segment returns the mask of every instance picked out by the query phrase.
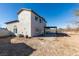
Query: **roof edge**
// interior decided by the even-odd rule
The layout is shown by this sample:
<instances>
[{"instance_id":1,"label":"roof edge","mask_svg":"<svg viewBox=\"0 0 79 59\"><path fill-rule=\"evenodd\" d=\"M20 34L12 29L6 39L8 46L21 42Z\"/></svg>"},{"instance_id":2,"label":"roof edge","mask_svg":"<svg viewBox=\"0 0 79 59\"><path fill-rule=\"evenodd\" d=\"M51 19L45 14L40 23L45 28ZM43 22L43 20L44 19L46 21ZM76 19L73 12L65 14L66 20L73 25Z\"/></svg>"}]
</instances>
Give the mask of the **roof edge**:
<instances>
[{"instance_id":1,"label":"roof edge","mask_svg":"<svg viewBox=\"0 0 79 59\"><path fill-rule=\"evenodd\" d=\"M15 20L13 21L5 22L5 24L8 24L12 23L19 22L19 20Z\"/></svg>"},{"instance_id":2,"label":"roof edge","mask_svg":"<svg viewBox=\"0 0 79 59\"><path fill-rule=\"evenodd\" d=\"M19 13L24 10L33 12L35 14L41 18L47 23L47 22L44 18L39 15L34 11L32 9L22 8L17 12L17 14L21 14Z\"/></svg>"}]
</instances>

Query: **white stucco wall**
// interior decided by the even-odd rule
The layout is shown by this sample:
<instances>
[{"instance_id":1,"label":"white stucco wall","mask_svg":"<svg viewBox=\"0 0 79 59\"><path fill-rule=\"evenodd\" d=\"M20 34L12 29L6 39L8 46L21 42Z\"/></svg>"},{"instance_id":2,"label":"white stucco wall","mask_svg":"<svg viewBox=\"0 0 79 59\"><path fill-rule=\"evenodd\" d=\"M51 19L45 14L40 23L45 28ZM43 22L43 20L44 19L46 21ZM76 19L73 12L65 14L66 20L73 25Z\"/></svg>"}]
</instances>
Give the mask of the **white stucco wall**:
<instances>
[{"instance_id":1,"label":"white stucco wall","mask_svg":"<svg viewBox=\"0 0 79 59\"><path fill-rule=\"evenodd\" d=\"M23 29L21 30L19 31L22 32L23 35L29 35L27 36L31 37L31 12L29 11L24 10L19 14L18 15L18 21L19 19L20 27Z\"/></svg>"},{"instance_id":2,"label":"white stucco wall","mask_svg":"<svg viewBox=\"0 0 79 59\"><path fill-rule=\"evenodd\" d=\"M20 34L20 30L18 30L22 28L19 27L19 23L17 22L13 23L7 24L7 29L12 32L16 35ZM17 28L17 33L14 33L13 31L15 25Z\"/></svg>"},{"instance_id":3,"label":"white stucco wall","mask_svg":"<svg viewBox=\"0 0 79 59\"><path fill-rule=\"evenodd\" d=\"M39 19L41 18L39 17L38 16L38 21L35 20L35 16L37 16L37 15L30 11L24 10L22 11L18 14L18 18L19 22L11 23L12 24L7 24L7 29L12 32L13 32L13 29L16 24L17 28L18 32L17 31L16 35L21 34L26 35L24 36L28 35L30 37L39 35L43 33L44 31L44 27L46 24L42 19L42 23L40 23ZM38 33L36 32L36 28L37 28L41 31Z\"/></svg>"}]
</instances>

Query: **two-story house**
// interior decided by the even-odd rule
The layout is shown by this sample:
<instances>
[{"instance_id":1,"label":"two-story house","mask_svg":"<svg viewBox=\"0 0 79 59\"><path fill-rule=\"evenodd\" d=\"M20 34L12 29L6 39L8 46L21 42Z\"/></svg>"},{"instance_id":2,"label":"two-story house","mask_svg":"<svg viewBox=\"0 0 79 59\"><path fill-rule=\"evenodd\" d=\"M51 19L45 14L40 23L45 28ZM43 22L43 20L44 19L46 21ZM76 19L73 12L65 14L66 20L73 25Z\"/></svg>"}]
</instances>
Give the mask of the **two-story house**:
<instances>
[{"instance_id":1,"label":"two-story house","mask_svg":"<svg viewBox=\"0 0 79 59\"><path fill-rule=\"evenodd\" d=\"M35 12L33 11L34 10L28 9L23 8L19 10L17 14L18 14L18 20L10 21L11 22L6 22L7 26L7 29L15 34L16 36L20 34L26 36L31 37L40 35L44 33L44 27L46 27L46 22L47 24L46 20Z\"/></svg>"}]
</instances>

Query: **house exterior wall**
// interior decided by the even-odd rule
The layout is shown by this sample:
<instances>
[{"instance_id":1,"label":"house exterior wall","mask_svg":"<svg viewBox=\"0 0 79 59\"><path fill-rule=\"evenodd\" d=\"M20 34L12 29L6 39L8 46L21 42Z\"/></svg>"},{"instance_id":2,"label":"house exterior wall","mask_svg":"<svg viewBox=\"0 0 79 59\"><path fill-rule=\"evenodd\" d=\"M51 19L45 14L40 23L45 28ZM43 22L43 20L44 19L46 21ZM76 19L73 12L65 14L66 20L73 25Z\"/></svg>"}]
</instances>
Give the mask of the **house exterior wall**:
<instances>
[{"instance_id":1,"label":"house exterior wall","mask_svg":"<svg viewBox=\"0 0 79 59\"><path fill-rule=\"evenodd\" d=\"M43 18L41 18L37 15L33 13L31 13L31 25L32 23L31 27L31 31L32 35L31 33L32 36L36 36L44 33L44 26L46 26L46 22L45 24L44 20L41 20L41 24L40 22L40 18L41 19ZM36 22L35 17L38 17L38 20ZM39 31L37 33L37 28Z\"/></svg>"},{"instance_id":2,"label":"house exterior wall","mask_svg":"<svg viewBox=\"0 0 79 59\"><path fill-rule=\"evenodd\" d=\"M29 11L23 10L18 16L18 18L20 25L21 28L20 33L26 36L27 34L30 38L31 36L31 12Z\"/></svg>"},{"instance_id":3,"label":"house exterior wall","mask_svg":"<svg viewBox=\"0 0 79 59\"><path fill-rule=\"evenodd\" d=\"M19 23L18 22L12 23L11 24L7 24L7 29L15 34L15 35L18 35L20 31L19 30L21 28L19 27ZM17 27L17 33L14 33L13 29L14 29L14 26L16 26ZM19 29L18 28L19 28Z\"/></svg>"},{"instance_id":4,"label":"house exterior wall","mask_svg":"<svg viewBox=\"0 0 79 59\"><path fill-rule=\"evenodd\" d=\"M39 19L43 19L39 17L39 16L32 12L30 11L24 10L22 11L18 14L18 18L19 22L18 22L7 24L7 29L12 32L13 32L14 26L17 26L17 33L13 33L16 35L21 34L26 36L27 34L29 37L36 36L42 34L43 34L44 30L44 26L46 26L46 22L45 24L44 20L41 20L41 24ZM38 20L36 22L35 17L36 15L38 18ZM38 31L37 32L37 30L38 30Z\"/></svg>"}]
</instances>

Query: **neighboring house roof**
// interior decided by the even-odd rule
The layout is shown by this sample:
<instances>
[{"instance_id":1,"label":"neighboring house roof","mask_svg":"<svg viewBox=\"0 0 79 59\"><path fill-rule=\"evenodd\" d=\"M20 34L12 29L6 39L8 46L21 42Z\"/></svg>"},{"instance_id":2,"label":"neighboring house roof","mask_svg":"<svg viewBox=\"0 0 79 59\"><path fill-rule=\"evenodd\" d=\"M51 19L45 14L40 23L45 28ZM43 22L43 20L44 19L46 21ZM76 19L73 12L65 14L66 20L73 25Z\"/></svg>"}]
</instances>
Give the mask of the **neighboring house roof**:
<instances>
[{"instance_id":1,"label":"neighboring house roof","mask_svg":"<svg viewBox=\"0 0 79 59\"><path fill-rule=\"evenodd\" d=\"M33 12L35 14L41 18L47 23L47 21L42 17L32 10L30 9L23 8L21 9L16 13L19 14L24 10Z\"/></svg>"},{"instance_id":2,"label":"neighboring house roof","mask_svg":"<svg viewBox=\"0 0 79 59\"><path fill-rule=\"evenodd\" d=\"M9 32L7 28L0 28L0 35L1 33L0 37L11 36L9 35L14 35L10 30Z\"/></svg>"},{"instance_id":3,"label":"neighboring house roof","mask_svg":"<svg viewBox=\"0 0 79 59\"><path fill-rule=\"evenodd\" d=\"M14 22L19 22L19 20L13 20L15 21L10 21L5 23L5 24L16 23Z\"/></svg>"}]
</instances>

